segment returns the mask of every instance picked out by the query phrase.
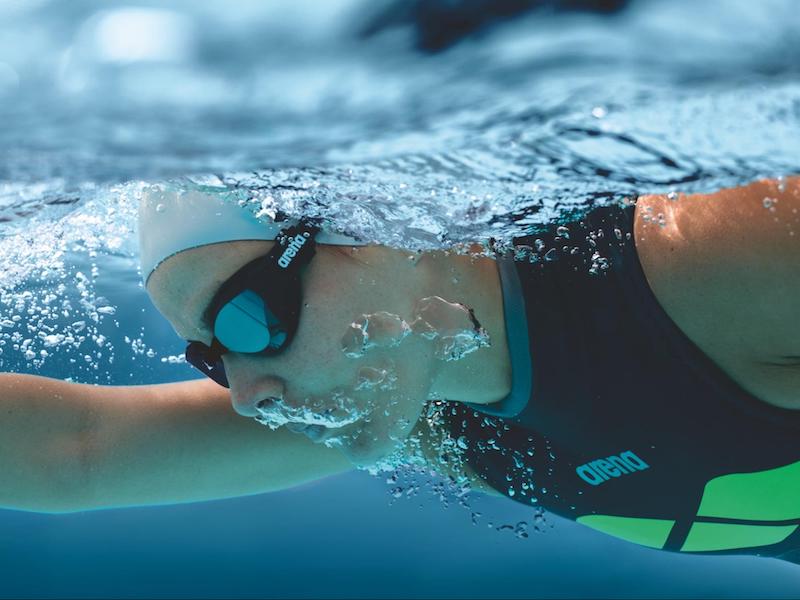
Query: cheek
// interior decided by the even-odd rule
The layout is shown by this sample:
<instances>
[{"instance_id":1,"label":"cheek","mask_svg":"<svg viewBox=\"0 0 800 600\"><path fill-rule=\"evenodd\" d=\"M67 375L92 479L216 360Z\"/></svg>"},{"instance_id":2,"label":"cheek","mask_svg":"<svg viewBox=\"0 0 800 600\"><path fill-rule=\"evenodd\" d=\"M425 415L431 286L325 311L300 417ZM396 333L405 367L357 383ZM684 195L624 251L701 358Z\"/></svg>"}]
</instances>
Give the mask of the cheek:
<instances>
[{"instance_id":1,"label":"cheek","mask_svg":"<svg viewBox=\"0 0 800 600\"><path fill-rule=\"evenodd\" d=\"M329 391L335 387L350 384L354 381L358 367L357 361L349 360L342 351L341 340L352 319L341 306L337 306L333 301L307 302L302 311L296 336L287 355L287 368L291 374L289 378L307 393L317 394Z\"/></svg>"},{"instance_id":2,"label":"cheek","mask_svg":"<svg viewBox=\"0 0 800 600\"><path fill-rule=\"evenodd\" d=\"M371 358L357 359L364 362L379 362L390 363L396 379L396 385L389 391L372 393L375 408L368 417L352 427L340 447L349 460L358 467L369 467L378 463L384 463L395 450L399 450L419 419L429 394L434 372L432 356L426 356L424 344L417 348L412 340L406 348L401 347L393 351L376 352Z\"/></svg>"},{"instance_id":3,"label":"cheek","mask_svg":"<svg viewBox=\"0 0 800 600\"><path fill-rule=\"evenodd\" d=\"M351 280L353 274L334 265L322 264L320 269L310 274L309 280L304 292L303 306L294 346L298 347L306 364L304 371L325 371L337 382L341 382L343 374L354 376L357 368L357 362L347 358L342 349L342 338L361 309L360 300L363 296L359 286Z\"/></svg>"}]
</instances>

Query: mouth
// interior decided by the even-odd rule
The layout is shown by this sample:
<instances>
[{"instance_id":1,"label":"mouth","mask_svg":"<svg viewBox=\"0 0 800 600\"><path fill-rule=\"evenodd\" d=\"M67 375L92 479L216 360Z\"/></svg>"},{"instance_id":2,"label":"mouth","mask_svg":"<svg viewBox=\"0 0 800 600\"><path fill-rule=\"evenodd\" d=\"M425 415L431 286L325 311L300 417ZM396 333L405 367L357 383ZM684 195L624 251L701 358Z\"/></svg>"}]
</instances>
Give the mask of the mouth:
<instances>
[{"instance_id":1,"label":"mouth","mask_svg":"<svg viewBox=\"0 0 800 600\"><path fill-rule=\"evenodd\" d=\"M323 441L368 416L373 408L370 403L363 407L349 396L337 390L328 398L310 398L300 403L292 403L282 400L273 402L268 400L261 401L256 406L258 421L274 430L282 426L295 433L303 433L314 441Z\"/></svg>"},{"instance_id":2,"label":"mouth","mask_svg":"<svg viewBox=\"0 0 800 600\"><path fill-rule=\"evenodd\" d=\"M311 424L299 422L290 422L286 424L286 429L295 433L301 433L305 435L315 443L321 443L333 435L335 430L332 428L317 424Z\"/></svg>"}]
</instances>

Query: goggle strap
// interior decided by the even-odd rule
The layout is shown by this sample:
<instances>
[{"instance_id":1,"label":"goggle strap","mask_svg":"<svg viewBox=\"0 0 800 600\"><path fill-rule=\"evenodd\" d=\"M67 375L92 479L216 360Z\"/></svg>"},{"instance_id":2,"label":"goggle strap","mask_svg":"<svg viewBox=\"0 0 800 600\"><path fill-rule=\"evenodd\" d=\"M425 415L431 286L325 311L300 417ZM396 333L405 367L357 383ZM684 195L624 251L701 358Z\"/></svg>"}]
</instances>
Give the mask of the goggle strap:
<instances>
[{"instance_id":1,"label":"goggle strap","mask_svg":"<svg viewBox=\"0 0 800 600\"><path fill-rule=\"evenodd\" d=\"M273 250L269 255L274 257L276 265L284 271L296 272L307 264L315 254L316 243L315 239L320 230L317 226L310 223L301 221L298 225L285 229L277 238L278 246L283 249L279 252Z\"/></svg>"},{"instance_id":2,"label":"goggle strap","mask_svg":"<svg viewBox=\"0 0 800 600\"><path fill-rule=\"evenodd\" d=\"M228 350L216 337L213 337L211 346L209 348L208 356L213 358L216 361L220 359L222 355L228 352Z\"/></svg>"}]
</instances>

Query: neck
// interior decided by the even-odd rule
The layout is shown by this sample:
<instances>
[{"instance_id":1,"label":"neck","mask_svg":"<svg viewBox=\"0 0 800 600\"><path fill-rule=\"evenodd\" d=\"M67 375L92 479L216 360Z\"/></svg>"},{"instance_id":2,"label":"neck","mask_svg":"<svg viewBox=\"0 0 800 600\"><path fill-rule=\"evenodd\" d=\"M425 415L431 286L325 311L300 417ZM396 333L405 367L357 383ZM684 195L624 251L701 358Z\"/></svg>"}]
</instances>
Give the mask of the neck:
<instances>
[{"instance_id":1,"label":"neck","mask_svg":"<svg viewBox=\"0 0 800 600\"><path fill-rule=\"evenodd\" d=\"M425 268L429 287L428 295L437 295L450 302L458 302L472 309L476 318L489 335L490 345L476 350L459 360L445 362L432 387L432 394L443 399L480 404L488 404L499 401L509 394L511 389L511 370L509 352L506 337L502 292L497 263L493 259L451 255L437 252L427 255L419 266Z\"/></svg>"}]
</instances>

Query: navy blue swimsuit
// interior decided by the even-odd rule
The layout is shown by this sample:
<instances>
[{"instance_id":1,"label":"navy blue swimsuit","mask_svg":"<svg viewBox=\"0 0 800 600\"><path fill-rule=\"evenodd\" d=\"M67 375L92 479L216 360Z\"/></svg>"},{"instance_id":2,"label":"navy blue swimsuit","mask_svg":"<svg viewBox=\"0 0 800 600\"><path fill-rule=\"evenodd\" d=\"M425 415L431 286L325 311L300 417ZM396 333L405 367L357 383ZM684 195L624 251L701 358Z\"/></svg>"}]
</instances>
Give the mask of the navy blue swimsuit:
<instances>
[{"instance_id":1,"label":"navy blue swimsuit","mask_svg":"<svg viewBox=\"0 0 800 600\"><path fill-rule=\"evenodd\" d=\"M596 208L573 223L514 241L519 255L530 245L531 260L499 259L512 371L512 393L501 402L487 406L456 403L447 411L450 434L468 439L467 461L494 488L518 501L538 506L601 531L650 547L686 552L760 554L798 560L800 549L800 412L773 407L753 397L722 372L668 317L649 288L632 240L634 206Z\"/></svg>"}]
</instances>

